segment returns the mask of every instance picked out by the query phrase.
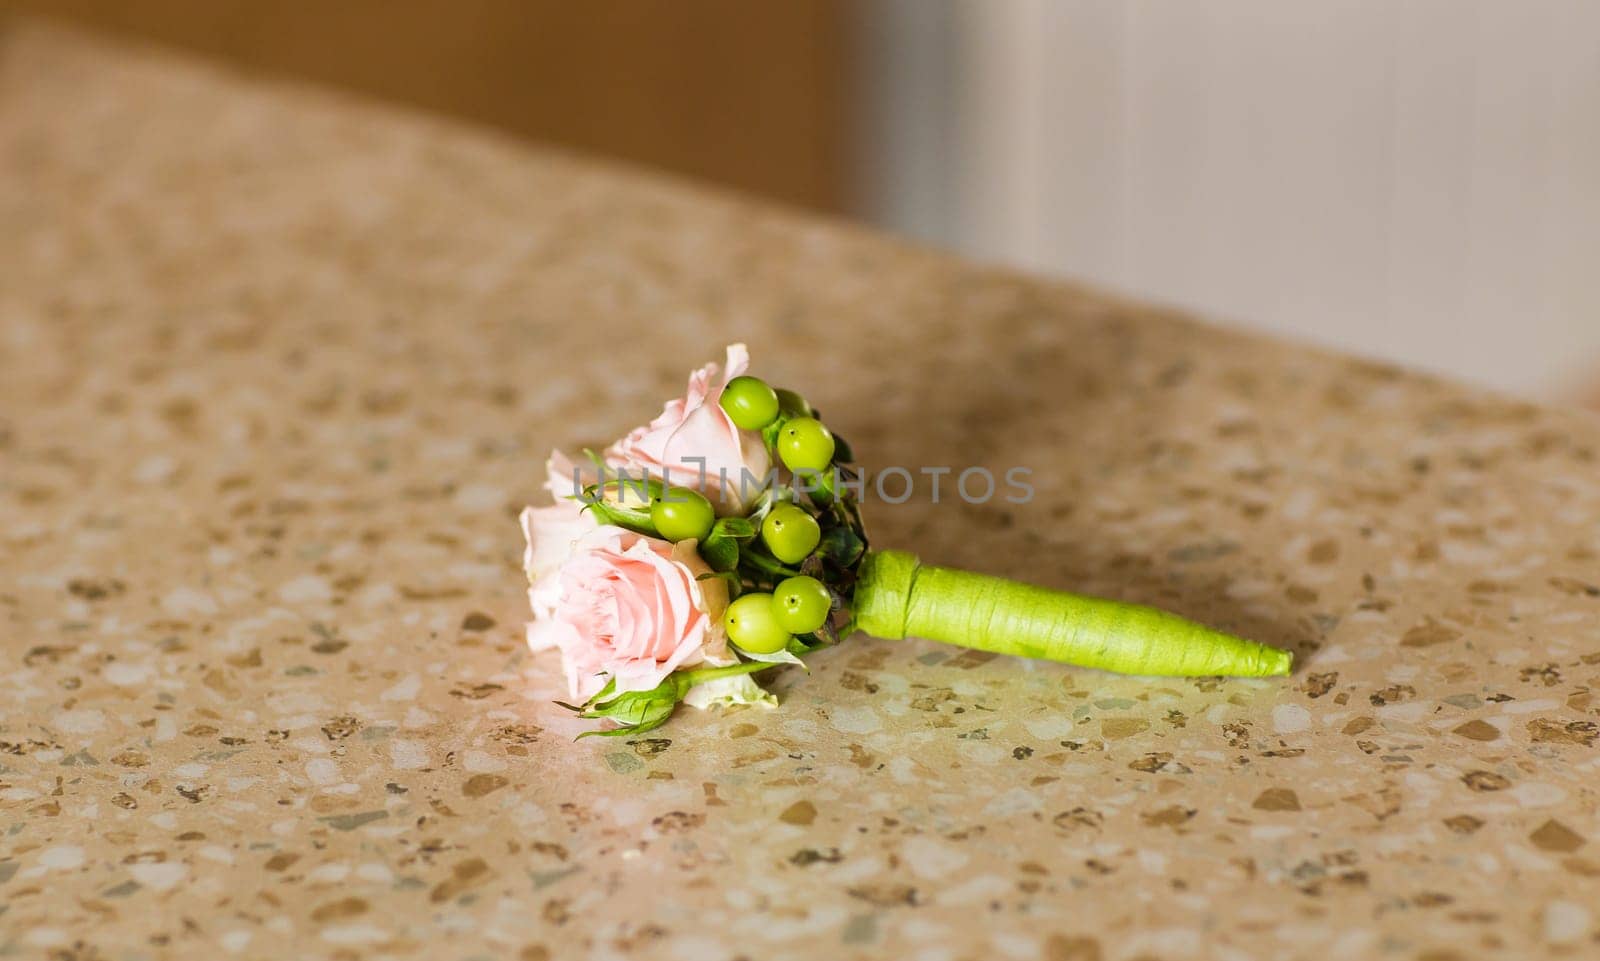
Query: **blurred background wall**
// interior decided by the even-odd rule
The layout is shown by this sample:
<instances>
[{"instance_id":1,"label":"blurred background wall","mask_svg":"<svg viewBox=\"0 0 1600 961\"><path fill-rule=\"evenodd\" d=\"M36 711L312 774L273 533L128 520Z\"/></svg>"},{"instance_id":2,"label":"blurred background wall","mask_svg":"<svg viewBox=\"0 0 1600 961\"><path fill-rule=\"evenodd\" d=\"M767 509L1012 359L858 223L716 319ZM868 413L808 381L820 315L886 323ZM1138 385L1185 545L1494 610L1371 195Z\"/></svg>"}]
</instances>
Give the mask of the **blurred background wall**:
<instances>
[{"instance_id":1,"label":"blurred background wall","mask_svg":"<svg viewBox=\"0 0 1600 961\"><path fill-rule=\"evenodd\" d=\"M667 169L819 209L844 210L851 158L848 19L845 0L764 3L733 0L275 0L0 0L0 9L28 12L199 52L227 63L364 94L499 128L520 136Z\"/></svg>"},{"instance_id":2,"label":"blurred background wall","mask_svg":"<svg viewBox=\"0 0 1600 961\"><path fill-rule=\"evenodd\" d=\"M938 120L901 117L890 128L893 143L924 137L948 148L895 154L868 195L878 219L970 253L1090 280L1235 322L1445 372L1523 394L1573 397L1600 375L1600 4L1589 0L1346 0L1151 2L1086 0L908 1L881 5L874 77L898 69L927 71L895 92L888 110L937 113ZM941 169L900 177L919 162Z\"/></svg>"},{"instance_id":3,"label":"blurred background wall","mask_svg":"<svg viewBox=\"0 0 1600 961\"><path fill-rule=\"evenodd\" d=\"M1153 0L638 0L584 4L546 0L349 0L323 4L245 0L0 0L0 5L190 49L234 64L432 110L538 140L669 170L827 212L857 217L944 247L1187 307L1218 319L1443 372L1533 397L1600 400L1600 4L1589 0L1347 0L1160 2Z\"/></svg>"}]
</instances>

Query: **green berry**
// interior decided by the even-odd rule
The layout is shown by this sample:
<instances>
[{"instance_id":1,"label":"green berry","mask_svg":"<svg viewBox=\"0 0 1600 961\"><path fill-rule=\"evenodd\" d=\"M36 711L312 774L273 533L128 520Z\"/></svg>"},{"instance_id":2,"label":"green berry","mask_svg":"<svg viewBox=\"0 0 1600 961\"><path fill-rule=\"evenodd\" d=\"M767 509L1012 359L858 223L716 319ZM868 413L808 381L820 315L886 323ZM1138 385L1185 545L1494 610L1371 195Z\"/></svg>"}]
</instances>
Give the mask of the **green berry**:
<instances>
[{"instance_id":1,"label":"green berry","mask_svg":"<svg viewBox=\"0 0 1600 961\"><path fill-rule=\"evenodd\" d=\"M779 399L775 391L761 379L747 375L737 377L728 382L720 397L720 404L733 422L741 429L760 430L776 419L779 413Z\"/></svg>"},{"instance_id":2,"label":"green berry","mask_svg":"<svg viewBox=\"0 0 1600 961\"><path fill-rule=\"evenodd\" d=\"M670 487L664 492L663 496L652 503L650 509L651 521L661 537L674 542L692 539L699 541L704 539L711 530L715 520L715 512L709 500L697 491L682 487Z\"/></svg>"},{"instance_id":3,"label":"green berry","mask_svg":"<svg viewBox=\"0 0 1600 961\"><path fill-rule=\"evenodd\" d=\"M821 538L820 527L816 519L804 510L792 504L785 503L774 507L764 520L761 529L762 538L772 555L780 561L786 563L796 563L805 559L817 546Z\"/></svg>"},{"instance_id":4,"label":"green berry","mask_svg":"<svg viewBox=\"0 0 1600 961\"><path fill-rule=\"evenodd\" d=\"M831 433L821 422L813 418L802 417L788 420L779 432L776 445L781 460L792 471L807 470L822 471L831 464L835 450L835 442Z\"/></svg>"},{"instance_id":5,"label":"green berry","mask_svg":"<svg viewBox=\"0 0 1600 961\"><path fill-rule=\"evenodd\" d=\"M742 595L730 604L724 613L723 622L730 641L740 649L757 654L771 654L783 649L790 639L790 634L780 625L772 593L750 593Z\"/></svg>"},{"instance_id":6,"label":"green berry","mask_svg":"<svg viewBox=\"0 0 1600 961\"><path fill-rule=\"evenodd\" d=\"M784 629L792 634L805 634L813 632L822 627L830 615L832 600L828 590L818 579L809 576L802 575L788 578L778 584L773 596L777 622Z\"/></svg>"},{"instance_id":7,"label":"green berry","mask_svg":"<svg viewBox=\"0 0 1600 961\"><path fill-rule=\"evenodd\" d=\"M781 412L792 417L810 417L815 415L813 409L805 399L797 393L783 388L775 389Z\"/></svg>"}]
</instances>

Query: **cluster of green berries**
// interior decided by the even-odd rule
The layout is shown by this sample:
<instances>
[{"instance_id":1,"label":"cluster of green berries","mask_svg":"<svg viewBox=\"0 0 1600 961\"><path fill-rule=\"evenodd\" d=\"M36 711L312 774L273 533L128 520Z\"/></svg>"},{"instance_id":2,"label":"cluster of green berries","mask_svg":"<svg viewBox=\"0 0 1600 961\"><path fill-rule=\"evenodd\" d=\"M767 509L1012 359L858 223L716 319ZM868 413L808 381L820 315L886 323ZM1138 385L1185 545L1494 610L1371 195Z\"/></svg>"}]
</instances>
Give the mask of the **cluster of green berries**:
<instances>
[{"instance_id":1,"label":"cluster of green berries","mask_svg":"<svg viewBox=\"0 0 1600 961\"><path fill-rule=\"evenodd\" d=\"M715 511L709 500L697 490L681 487L669 487L650 504L651 522L660 537L669 541L702 540L710 533L715 522ZM773 556L783 563L792 564L802 561L815 550L821 539L821 527L812 515L795 505L784 503L776 506L768 513L761 526L762 539Z\"/></svg>"},{"instance_id":2,"label":"cluster of green berries","mask_svg":"<svg viewBox=\"0 0 1600 961\"><path fill-rule=\"evenodd\" d=\"M724 613L723 622L729 638L739 649L756 654L772 654L784 649L793 635L810 633L821 629L830 616L832 599L827 589L818 579L804 575L797 575L780 582L772 593L747 593L734 600Z\"/></svg>"},{"instance_id":3,"label":"cluster of green berries","mask_svg":"<svg viewBox=\"0 0 1600 961\"><path fill-rule=\"evenodd\" d=\"M731 640L743 650L759 654L774 653L784 648L792 635L805 634L820 630L830 615L831 598L826 587L816 578L800 574L783 580L772 593L749 593L737 598L727 610L723 621ZM710 501L695 490L673 486L650 506L651 519L660 537L670 540L704 539L716 520ZM773 556L785 563L799 563L817 548L822 534L816 518L794 504L781 504L770 510L761 527L761 537Z\"/></svg>"},{"instance_id":4,"label":"cluster of green berries","mask_svg":"<svg viewBox=\"0 0 1600 961\"><path fill-rule=\"evenodd\" d=\"M786 398L761 379L750 376L739 376L727 383L719 403L735 425L744 430L763 431L777 420L785 407L806 413L788 418L780 428L775 445L778 456L791 471L823 471L831 465L835 452L835 440L826 426L809 414L809 408L802 399L785 391Z\"/></svg>"},{"instance_id":5,"label":"cluster of green berries","mask_svg":"<svg viewBox=\"0 0 1600 961\"><path fill-rule=\"evenodd\" d=\"M837 445L829 429L816 418L805 400L792 392L776 390L757 377L740 376L727 383L719 404L738 428L754 431L776 430L769 438L781 462L792 471L823 471L831 467ZM773 592L746 593L730 603L723 620L730 639L739 649L756 654L772 654L784 649L792 636L820 631L831 614L832 599L827 588L813 576L797 575L780 582ZM690 488L669 487L650 506L650 520L660 537L676 542L690 539L705 540L716 521L714 506L704 495ZM793 503L775 505L760 524L761 539L774 558L785 564L799 564L817 549L823 535L815 516Z\"/></svg>"},{"instance_id":6,"label":"cluster of green berries","mask_svg":"<svg viewBox=\"0 0 1600 961\"><path fill-rule=\"evenodd\" d=\"M740 376L727 383L719 402L734 424L744 430L765 431L786 414L773 440L778 458L792 471L824 471L832 465L836 444L830 430L812 415L808 404L796 394L778 391L757 377ZM791 636L819 631L829 618L832 601L828 590L818 579L800 574L780 582L772 593L748 593L731 602L723 620L730 639L740 649L757 654L769 654L784 649ZM761 538L774 557L787 565L801 562L815 550L821 540L821 528L812 514L793 504L779 504L766 515L761 527Z\"/></svg>"},{"instance_id":7,"label":"cluster of green berries","mask_svg":"<svg viewBox=\"0 0 1600 961\"><path fill-rule=\"evenodd\" d=\"M809 414L809 406L796 394L777 391L758 378L742 375L729 382L720 399L721 406L740 429L762 430L772 425L785 409L805 411L807 415L791 417L783 422L774 440L778 456L791 471L822 471L831 466L837 444L828 428ZM715 522L715 511L707 497L690 488L670 487L650 505L651 521L661 537L669 540L704 539ZM820 530L814 518L794 505L780 505L767 516L762 527L762 537L775 558L785 563L798 563L815 549L820 539Z\"/></svg>"}]
</instances>

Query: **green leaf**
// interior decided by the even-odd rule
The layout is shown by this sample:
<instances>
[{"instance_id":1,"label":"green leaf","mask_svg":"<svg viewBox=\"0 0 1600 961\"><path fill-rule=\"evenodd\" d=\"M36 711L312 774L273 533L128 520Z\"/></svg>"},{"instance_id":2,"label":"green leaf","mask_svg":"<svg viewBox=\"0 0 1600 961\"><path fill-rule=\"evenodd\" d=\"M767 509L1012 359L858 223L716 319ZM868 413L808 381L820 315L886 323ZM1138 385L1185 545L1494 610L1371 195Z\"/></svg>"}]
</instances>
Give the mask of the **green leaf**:
<instances>
[{"instance_id":1,"label":"green leaf","mask_svg":"<svg viewBox=\"0 0 1600 961\"><path fill-rule=\"evenodd\" d=\"M781 415L761 430L761 434L763 442L775 464L779 460L776 449L776 442L783 427L791 415L779 414Z\"/></svg>"},{"instance_id":2,"label":"green leaf","mask_svg":"<svg viewBox=\"0 0 1600 961\"><path fill-rule=\"evenodd\" d=\"M698 547L701 556L715 573L731 572L737 568L740 556L739 545L734 539L727 537L719 537L714 530Z\"/></svg>"},{"instance_id":3,"label":"green leaf","mask_svg":"<svg viewBox=\"0 0 1600 961\"><path fill-rule=\"evenodd\" d=\"M865 542L849 526L834 526L825 531L816 553L827 558L839 566L847 568L853 565L860 559L866 548Z\"/></svg>"},{"instance_id":4,"label":"green leaf","mask_svg":"<svg viewBox=\"0 0 1600 961\"><path fill-rule=\"evenodd\" d=\"M747 520L739 517L730 517L717 520L707 538L698 545L700 555L713 570L720 572L734 571L738 566L740 557L740 546L756 537L756 527Z\"/></svg>"},{"instance_id":5,"label":"green leaf","mask_svg":"<svg viewBox=\"0 0 1600 961\"><path fill-rule=\"evenodd\" d=\"M714 526L713 531L720 529L726 532L730 536L743 542L756 536L757 532L756 526L747 519L740 517L729 517L718 520Z\"/></svg>"},{"instance_id":6,"label":"green leaf","mask_svg":"<svg viewBox=\"0 0 1600 961\"><path fill-rule=\"evenodd\" d=\"M852 448L844 438L835 432L833 436L835 443L834 461L837 463L854 463L854 458Z\"/></svg>"},{"instance_id":7,"label":"green leaf","mask_svg":"<svg viewBox=\"0 0 1600 961\"><path fill-rule=\"evenodd\" d=\"M596 498L587 501L586 509L592 511L601 524L617 526L651 537L659 537L647 508L628 507L614 504Z\"/></svg>"},{"instance_id":8,"label":"green leaf","mask_svg":"<svg viewBox=\"0 0 1600 961\"><path fill-rule=\"evenodd\" d=\"M606 684L601 690L591 697L581 707L559 701L555 702L559 705L575 712L581 712L610 697L615 688L615 677L608 679Z\"/></svg>"},{"instance_id":9,"label":"green leaf","mask_svg":"<svg viewBox=\"0 0 1600 961\"><path fill-rule=\"evenodd\" d=\"M787 646L787 651L792 654L798 656L804 655L828 646L830 643L814 634L793 636ZM827 629L828 625L823 628Z\"/></svg>"},{"instance_id":10,"label":"green leaf","mask_svg":"<svg viewBox=\"0 0 1600 961\"><path fill-rule=\"evenodd\" d=\"M651 722L608 729L595 729L583 732L576 736L575 741L591 736L612 737L636 735L660 727L670 716L671 711L667 714Z\"/></svg>"},{"instance_id":11,"label":"green leaf","mask_svg":"<svg viewBox=\"0 0 1600 961\"><path fill-rule=\"evenodd\" d=\"M815 506L826 509L837 500L835 492L834 473L832 467L823 471L805 469L795 472L795 485L798 499L801 494Z\"/></svg>"},{"instance_id":12,"label":"green leaf","mask_svg":"<svg viewBox=\"0 0 1600 961\"><path fill-rule=\"evenodd\" d=\"M608 719L620 725L620 729L590 731L578 736L614 736L619 733L638 733L659 727L670 717L688 689L688 684L683 672L675 672L652 690L627 692L602 701L599 694L578 716L589 719ZM606 689L614 688L614 680Z\"/></svg>"},{"instance_id":13,"label":"green leaf","mask_svg":"<svg viewBox=\"0 0 1600 961\"><path fill-rule=\"evenodd\" d=\"M635 477L631 475L625 478L611 477L584 487L585 500L606 500L606 495L616 495L607 501L614 506L636 509L641 506L648 511L649 503L661 499L665 488L660 479L653 477ZM642 497L648 502L642 505L637 502Z\"/></svg>"},{"instance_id":14,"label":"green leaf","mask_svg":"<svg viewBox=\"0 0 1600 961\"><path fill-rule=\"evenodd\" d=\"M781 413L790 417L811 417L816 415L814 410L804 397L795 392L782 388L775 388L779 401Z\"/></svg>"},{"instance_id":15,"label":"green leaf","mask_svg":"<svg viewBox=\"0 0 1600 961\"><path fill-rule=\"evenodd\" d=\"M588 719L611 719L619 723L633 725L643 723L660 714L664 708L669 715L675 699L657 696L657 690L641 692L629 692L584 711L579 716Z\"/></svg>"}]
</instances>

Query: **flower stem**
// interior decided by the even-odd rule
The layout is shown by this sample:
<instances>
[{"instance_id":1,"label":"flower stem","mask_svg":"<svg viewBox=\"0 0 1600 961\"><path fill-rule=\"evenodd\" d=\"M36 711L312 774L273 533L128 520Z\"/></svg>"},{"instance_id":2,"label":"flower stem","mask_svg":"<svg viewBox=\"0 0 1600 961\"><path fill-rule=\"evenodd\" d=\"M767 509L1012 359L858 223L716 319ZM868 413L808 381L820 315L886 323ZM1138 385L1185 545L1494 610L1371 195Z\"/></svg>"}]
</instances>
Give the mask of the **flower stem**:
<instances>
[{"instance_id":1,"label":"flower stem","mask_svg":"<svg viewBox=\"0 0 1600 961\"><path fill-rule=\"evenodd\" d=\"M915 555L898 551L872 551L863 559L853 599L857 626L868 633L892 639L917 636L954 645L1129 674L1165 676L1279 676L1291 673L1292 653L1221 633L1152 607L1086 597L970 572L922 565Z\"/></svg>"},{"instance_id":2,"label":"flower stem","mask_svg":"<svg viewBox=\"0 0 1600 961\"><path fill-rule=\"evenodd\" d=\"M739 664L691 670L683 673L682 677L685 689L698 684L723 678L748 674L776 666L785 662L744 662Z\"/></svg>"},{"instance_id":3,"label":"flower stem","mask_svg":"<svg viewBox=\"0 0 1600 961\"><path fill-rule=\"evenodd\" d=\"M798 574L798 569L786 566L776 561L765 557L753 551L742 551L740 555L741 563L746 563L755 568L759 571L777 578L784 578Z\"/></svg>"}]
</instances>

